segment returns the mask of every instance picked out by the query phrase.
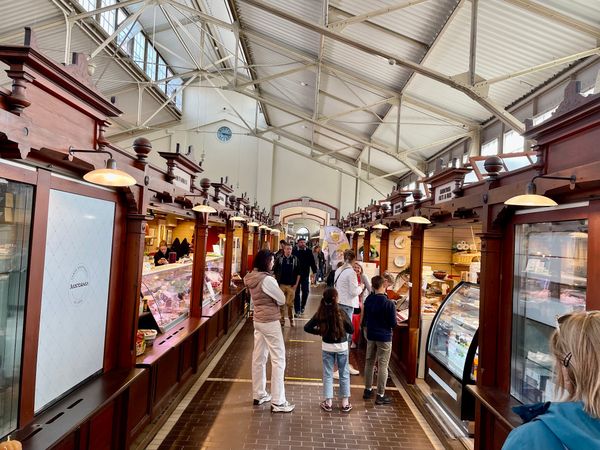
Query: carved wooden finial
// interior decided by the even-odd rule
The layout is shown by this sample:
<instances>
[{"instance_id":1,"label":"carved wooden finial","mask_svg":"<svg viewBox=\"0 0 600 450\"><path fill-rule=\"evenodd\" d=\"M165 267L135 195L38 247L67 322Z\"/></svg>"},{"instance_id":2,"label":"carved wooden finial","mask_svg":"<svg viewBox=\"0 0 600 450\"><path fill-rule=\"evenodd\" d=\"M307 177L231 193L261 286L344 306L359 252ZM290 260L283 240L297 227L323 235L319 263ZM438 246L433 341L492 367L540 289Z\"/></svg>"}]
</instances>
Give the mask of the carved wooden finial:
<instances>
[{"instance_id":1,"label":"carved wooden finial","mask_svg":"<svg viewBox=\"0 0 600 450\"><path fill-rule=\"evenodd\" d=\"M134 140L133 145L133 149L137 156L137 159L141 161L145 161L148 155L152 150L152 146L151 141L144 137L139 137Z\"/></svg>"}]
</instances>

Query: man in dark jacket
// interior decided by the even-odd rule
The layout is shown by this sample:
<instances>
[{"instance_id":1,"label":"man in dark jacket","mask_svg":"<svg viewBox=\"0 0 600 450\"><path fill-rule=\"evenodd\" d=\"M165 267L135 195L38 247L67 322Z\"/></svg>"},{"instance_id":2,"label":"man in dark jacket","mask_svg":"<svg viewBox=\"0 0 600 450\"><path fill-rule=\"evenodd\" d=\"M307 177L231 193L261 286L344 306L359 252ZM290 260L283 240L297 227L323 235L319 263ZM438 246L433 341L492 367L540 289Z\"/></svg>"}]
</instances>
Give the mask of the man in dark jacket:
<instances>
[{"instance_id":1,"label":"man in dark jacket","mask_svg":"<svg viewBox=\"0 0 600 450\"><path fill-rule=\"evenodd\" d=\"M297 242L297 247L293 253L298 259L300 278L300 283L296 289L295 298L295 310L297 318L304 312L309 293L309 283L310 271L312 270L313 274L317 274L317 268L311 250L307 248L305 238L300 238ZM300 293L302 290L302 296Z\"/></svg>"},{"instance_id":2,"label":"man in dark jacket","mask_svg":"<svg viewBox=\"0 0 600 450\"><path fill-rule=\"evenodd\" d=\"M274 266L274 274L280 288L285 295L286 300L285 305L280 307L281 315L281 325L284 326L285 322L285 316L286 308L288 313L291 327L294 327L294 320L293 313L295 294L296 289L300 280L298 258L292 254L292 247L290 243L284 242L282 245L282 254L276 256Z\"/></svg>"},{"instance_id":3,"label":"man in dark jacket","mask_svg":"<svg viewBox=\"0 0 600 450\"><path fill-rule=\"evenodd\" d=\"M388 374L388 369L392 346L392 337L393 329L396 325L396 312L395 303L386 297L384 279L380 276L374 276L371 281L373 292L365 299L364 306L363 326L367 333L367 346L365 368L365 386L363 398L369 400L372 396L372 387L374 363L376 359L378 363L377 388L377 397L374 404L382 405L391 403L391 398L385 395L385 390Z\"/></svg>"}]
</instances>

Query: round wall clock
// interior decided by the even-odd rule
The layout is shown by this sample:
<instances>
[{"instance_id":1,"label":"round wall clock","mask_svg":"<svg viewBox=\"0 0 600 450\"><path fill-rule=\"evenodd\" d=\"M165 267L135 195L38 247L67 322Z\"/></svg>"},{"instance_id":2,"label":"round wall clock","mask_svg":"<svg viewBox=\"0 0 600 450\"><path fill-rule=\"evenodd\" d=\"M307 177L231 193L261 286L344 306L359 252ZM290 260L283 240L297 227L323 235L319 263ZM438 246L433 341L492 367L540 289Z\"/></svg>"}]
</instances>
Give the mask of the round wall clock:
<instances>
[{"instance_id":1,"label":"round wall clock","mask_svg":"<svg viewBox=\"0 0 600 450\"><path fill-rule=\"evenodd\" d=\"M217 137L221 142L225 142L229 141L232 137L232 131L229 127L225 126L221 126L217 131Z\"/></svg>"},{"instance_id":2,"label":"round wall clock","mask_svg":"<svg viewBox=\"0 0 600 450\"><path fill-rule=\"evenodd\" d=\"M399 249L403 249L405 246L405 236L398 236L394 241L394 246Z\"/></svg>"}]
</instances>

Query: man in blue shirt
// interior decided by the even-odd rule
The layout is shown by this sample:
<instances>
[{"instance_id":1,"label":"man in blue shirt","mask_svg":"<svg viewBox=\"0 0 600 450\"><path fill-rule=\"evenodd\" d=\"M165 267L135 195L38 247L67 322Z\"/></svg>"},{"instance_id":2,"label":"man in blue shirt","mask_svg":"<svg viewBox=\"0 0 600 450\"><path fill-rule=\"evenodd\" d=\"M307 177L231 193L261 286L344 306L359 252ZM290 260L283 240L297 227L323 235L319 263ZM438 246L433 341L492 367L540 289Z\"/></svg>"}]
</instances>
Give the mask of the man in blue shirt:
<instances>
[{"instance_id":1,"label":"man in blue shirt","mask_svg":"<svg viewBox=\"0 0 600 450\"><path fill-rule=\"evenodd\" d=\"M375 359L378 363L377 390L376 405L391 404L391 398L385 395L385 390L388 374L389 361L391 354L393 329L396 325L396 312L395 303L386 297L384 279L380 276L374 276L371 281L373 292L365 299L364 308L363 325L366 329L367 337L367 346L365 368L365 387L362 399L370 399L372 395L373 372Z\"/></svg>"}]
</instances>

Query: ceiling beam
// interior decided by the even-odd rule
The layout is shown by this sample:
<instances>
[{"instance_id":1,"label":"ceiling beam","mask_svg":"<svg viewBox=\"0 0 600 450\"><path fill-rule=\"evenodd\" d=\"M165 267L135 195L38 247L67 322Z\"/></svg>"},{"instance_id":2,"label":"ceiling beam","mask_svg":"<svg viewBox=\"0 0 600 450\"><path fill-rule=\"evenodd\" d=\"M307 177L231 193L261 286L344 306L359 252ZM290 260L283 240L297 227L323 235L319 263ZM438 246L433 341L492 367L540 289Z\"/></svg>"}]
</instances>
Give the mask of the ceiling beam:
<instances>
[{"instance_id":1,"label":"ceiling beam","mask_svg":"<svg viewBox=\"0 0 600 450\"><path fill-rule=\"evenodd\" d=\"M338 30L352 24L360 23L379 16L385 15L398 10L422 3L429 0L411 0L407 1L404 1L388 6L357 15L353 16L349 18L330 23L329 28Z\"/></svg>"},{"instance_id":2,"label":"ceiling beam","mask_svg":"<svg viewBox=\"0 0 600 450\"><path fill-rule=\"evenodd\" d=\"M372 29L385 34L393 38L399 39L421 48L423 51L427 51L430 46L426 43L421 41L392 30L368 20L365 20L363 23ZM352 15L343 10L333 6L330 6L330 10L338 16L342 17L343 19L347 19L353 17Z\"/></svg>"},{"instance_id":3,"label":"ceiling beam","mask_svg":"<svg viewBox=\"0 0 600 450\"><path fill-rule=\"evenodd\" d=\"M369 113L373 115L379 122L383 121L383 118L378 114L368 109L368 105L364 104L361 106L354 103L350 102L346 99L341 98L330 93L322 90L321 95L332 99L338 102L346 105L358 110L357 108L363 108L364 111Z\"/></svg>"},{"instance_id":4,"label":"ceiling beam","mask_svg":"<svg viewBox=\"0 0 600 450\"><path fill-rule=\"evenodd\" d=\"M475 84L476 87L485 86L510 79L516 78L525 75L536 72L582 59L591 56L600 55L600 47L595 48L557 59L541 64L517 71L488 79Z\"/></svg>"},{"instance_id":5,"label":"ceiling beam","mask_svg":"<svg viewBox=\"0 0 600 450\"><path fill-rule=\"evenodd\" d=\"M442 73L406 59L392 53L387 52L357 40L351 37L331 30L319 25L315 24L258 0L240 0L246 3L290 22L361 51L373 55L378 56L426 77L432 79L463 93L494 115L509 127L521 134L525 131L524 124L514 116L487 98L483 97L470 86L460 82Z\"/></svg>"},{"instance_id":6,"label":"ceiling beam","mask_svg":"<svg viewBox=\"0 0 600 450\"><path fill-rule=\"evenodd\" d=\"M280 78L286 77L295 73L301 72L311 68L317 64L307 63L299 63L303 65L288 70L270 75L260 78L244 82L245 83L238 83L236 87L243 88L252 85L256 85L274 80Z\"/></svg>"},{"instance_id":7,"label":"ceiling beam","mask_svg":"<svg viewBox=\"0 0 600 450\"><path fill-rule=\"evenodd\" d=\"M554 21L562 25L575 30L592 36L600 40L600 28L566 15L554 9L542 5L542 4L529 0L505 0L506 2L511 4L520 8Z\"/></svg>"}]
</instances>

